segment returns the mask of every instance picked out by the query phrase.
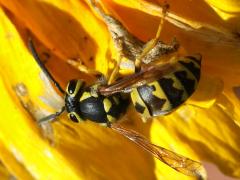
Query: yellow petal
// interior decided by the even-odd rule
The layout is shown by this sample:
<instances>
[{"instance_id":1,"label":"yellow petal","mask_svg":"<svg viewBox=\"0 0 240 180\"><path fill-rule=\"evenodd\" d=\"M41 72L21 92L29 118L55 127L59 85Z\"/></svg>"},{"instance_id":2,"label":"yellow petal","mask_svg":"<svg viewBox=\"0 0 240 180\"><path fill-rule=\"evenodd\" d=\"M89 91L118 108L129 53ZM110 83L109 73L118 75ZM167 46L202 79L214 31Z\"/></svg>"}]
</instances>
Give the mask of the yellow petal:
<instances>
[{"instance_id":1,"label":"yellow petal","mask_svg":"<svg viewBox=\"0 0 240 180\"><path fill-rule=\"evenodd\" d=\"M211 0L206 0L206 1L218 15L220 18L229 22L225 22L228 24L233 27L237 25L239 26L239 19L240 5L239 1L235 0L226 0L219 2L221 1Z\"/></svg>"},{"instance_id":2,"label":"yellow petal","mask_svg":"<svg viewBox=\"0 0 240 180\"><path fill-rule=\"evenodd\" d=\"M240 11L240 5L239 1L235 0L224 0L220 2L221 1L212 0L208 0L205 2L209 2L208 3L216 8L217 8L222 11L224 11L230 14L231 13L239 13Z\"/></svg>"},{"instance_id":3,"label":"yellow petal","mask_svg":"<svg viewBox=\"0 0 240 180\"><path fill-rule=\"evenodd\" d=\"M5 166L1 163L0 170L0 175L2 179L7 179L14 178L14 176L10 174L10 173Z\"/></svg>"},{"instance_id":4,"label":"yellow petal","mask_svg":"<svg viewBox=\"0 0 240 180\"><path fill-rule=\"evenodd\" d=\"M26 26L39 39L43 46L36 44L44 52L50 49L50 58L47 63L47 67L53 72L54 77L64 85L73 77L90 78L63 63L68 59L81 58L86 65L107 74L109 61L116 56L112 42L106 27L90 10L85 2L79 1L34 1L30 0L16 1L12 0L6 1L0 0L1 4L10 11L7 16L1 10L1 26L0 33L1 47L0 51L1 65L1 81L0 86L2 90L0 111L3 121L1 120L0 141L2 145L1 151L6 153L0 154L0 158L11 172L18 177L23 179L40 178L45 179L51 171L51 179L64 178L63 170L69 172L68 177L74 178L93 179L156 179L191 179L172 170L158 161L154 160L140 149L123 138L106 129L92 123L74 124L68 121L66 117L53 124L55 147L51 147L42 137L34 121L19 103L19 99L16 94L16 87L26 87L28 94L19 96L26 107L37 118L55 111L59 105L55 102L47 101L47 107L42 100L53 99L56 95L53 91L47 92L51 88L39 78L40 69L27 51L19 34L26 40L28 35L25 31ZM198 89L189 104L193 104L202 108L189 105L184 105L171 115L154 120L150 129L150 123L142 124L136 112L132 110L128 113L126 125L143 133L147 136L151 136L153 142L196 160L200 158L215 163L225 173L232 176L240 177L238 158L239 145L237 144L239 137L240 112L238 91L239 83L239 53L234 45L239 40L234 36L233 25L229 28L225 21L226 17L221 19L205 2L194 2L185 0L180 2L170 1L172 16L183 23L184 28L180 29L168 24L164 25L163 40L169 42L175 35L180 42L182 47L181 52L191 53L200 52L203 56L202 78ZM160 12L156 5L141 1L105 0L106 9L118 17L133 34L145 41L154 37L159 21ZM190 32L195 32L208 32L202 37ZM186 26L191 28L189 33L185 31ZM19 157L20 153L20 163L13 158ZM11 164L6 160L11 159ZM230 47L223 43L229 43ZM212 36L208 36L210 31Z\"/></svg>"}]
</instances>

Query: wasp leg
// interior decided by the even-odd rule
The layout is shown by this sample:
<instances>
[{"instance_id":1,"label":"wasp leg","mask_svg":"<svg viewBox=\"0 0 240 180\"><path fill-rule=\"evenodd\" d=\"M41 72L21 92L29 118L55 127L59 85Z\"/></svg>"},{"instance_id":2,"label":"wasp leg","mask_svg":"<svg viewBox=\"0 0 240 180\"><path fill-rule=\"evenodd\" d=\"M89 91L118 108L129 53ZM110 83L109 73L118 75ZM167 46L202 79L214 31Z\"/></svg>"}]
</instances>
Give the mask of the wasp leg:
<instances>
[{"instance_id":1,"label":"wasp leg","mask_svg":"<svg viewBox=\"0 0 240 180\"><path fill-rule=\"evenodd\" d=\"M82 62L81 61L77 61L72 59L68 59L67 62L69 64L75 68L87 74L89 74L97 78L97 83L102 84L100 85L105 85L107 84L107 80L105 76L100 72L93 69L91 69L82 64Z\"/></svg>"},{"instance_id":2,"label":"wasp leg","mask_svg":"<svg viewBox=\"0 0 240 180\"><path fill-rule=\"evenodd\" d=\"M119 38L115 39L115 42L117 42L118 52L118 57L116 61L116 64L113 70L110 75L108 80L108 84L110 84L117 78L119 71L121 62L123 57L124 57L123 52L123 41L122 37L117 37Z\"/></svg>"},{"instance_id":3,"label":"wasp leg","mask_svg":"<svg viewBox=\"0 0 240 180\"><path fill-rule=\"evenodd\" d=\"M159 41L161 32L162 30L165 19L166 14L169 7L170 6L166 3L165 3L162 8L162 15L160 23L158 27L158 29L155 37L151 40L147 42L142 52L136 59L135 64L136 68L139 68L141 66L142 60L148 53L151 50L156 46Z\"/></svg>"},{"instance_id":4,"label":"wasp leg","mask_svg":"<svg viewBox=\"0 0 240 180\"><path fill-rule=\"evenodd\" d=\"M175 38L174 38L171 44L166 44L160 41L147 53L141 60L144 64L148 64L155 61L159 61L163 63L163 60L170 59L165 57L167 57L166 55L172 54L170 55L173 56L174 56L173 52L177 52L178 48L179 48L179 44ZM136 68L138 68L137 66Z\"/></svg>"},{"instance_id":5,"label":"wasp leg","mask_svg":"<svg viewBox=\"0 0 240 180\"><path fill-rule=\"evenodd\" d=\"M108 83L106 84L112 84L115 80L117 77L118 76L120 67L122 56L119 56L115 66L108 80Z\"/></svg>"},{"instance_id":6,"label":"wasp leg","mask_svg":"<svg viewBox=\"0 0 240 180\"><path fill-rule=\"evenodd\" d=\"M93 69L91 69L84 65L83 64L81 61L77 61L72 59L68 59L67 62L69 64L75 68L81 71L81 72L85 72L83 73L89 74L94 76L101 75L101 73Z\"/></svg>"},{"instance_id":7,"label":"wasp leg","mask_svg":"<svg viewBox=\"0 0 240 180\"><path fill-rule=\"evenodd\" d=\"M121 58L119 57L112 72L111 73L110 77L109 75L108 83L106 84L111 84L113 81L114 83L114 81L118 75L120 63L121 62Z\"/></svg>"},{"instance_id":8,"label":"wasp leg","mask_svg":"<svg viewBox=\"0 0 240 180\"><path fill-rule=\"evenodd\" d=\"M102 74L96 76L97 80L96 79L96 84L105 85L107 84L107 80L106 77Z\"/></svg>"}]
</instances>

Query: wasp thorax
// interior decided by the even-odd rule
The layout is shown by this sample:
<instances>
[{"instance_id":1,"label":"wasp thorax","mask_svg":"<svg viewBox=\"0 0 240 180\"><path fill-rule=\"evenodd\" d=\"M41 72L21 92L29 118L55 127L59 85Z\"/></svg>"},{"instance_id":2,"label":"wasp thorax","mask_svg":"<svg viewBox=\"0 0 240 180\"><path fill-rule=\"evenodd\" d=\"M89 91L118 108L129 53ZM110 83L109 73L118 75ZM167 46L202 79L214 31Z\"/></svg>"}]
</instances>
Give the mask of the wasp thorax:
<instances>
[{"instance_id":1,"label":"wasp thorax","mask_svg":"<svg viewBox=\"0 0 240 180\"><path fill-rule=\"evenodd\" d=\"M111 96L105 96L101 95L98 91L100 84L94 84L90 86L85 86L84 82L80 80L71 80L68 84L66 91L65 100L65 106L68 113L68 116L73 122L77 122L85 120L89 120L99 124L106 125L110 122L116 121L122 113L124 113L126 109L129 102L127 98L126 101L121 95L117 93Z\"/></svg>"}]
</instances>

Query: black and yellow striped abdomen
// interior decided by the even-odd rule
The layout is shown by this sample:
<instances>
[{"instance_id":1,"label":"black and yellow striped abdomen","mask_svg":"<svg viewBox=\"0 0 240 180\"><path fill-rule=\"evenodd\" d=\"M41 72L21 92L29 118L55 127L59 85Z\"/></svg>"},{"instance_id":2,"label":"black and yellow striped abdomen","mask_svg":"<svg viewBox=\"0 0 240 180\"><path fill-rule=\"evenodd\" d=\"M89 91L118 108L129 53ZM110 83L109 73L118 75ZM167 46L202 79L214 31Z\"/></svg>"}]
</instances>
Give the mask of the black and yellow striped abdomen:
<instances>
[{"instance_id":1,"label":"black and yellow striped abdomen","mask_svg":"<svg viewBox=\"0 0 240 180\"><path fill-rule=\"evenodd\" d=\"M153 116L157 116L166 114L171 112L185 101L190 97L197 87L200 78L201 58L200 54L193 56L189 56L183 57L178 59L178 68L174 71L168 74L157 80L142 86L133 89L131 93L131 98L134 105L137 111L143 115L143 117L147 118Z\"/></svg>"}]
</instances>

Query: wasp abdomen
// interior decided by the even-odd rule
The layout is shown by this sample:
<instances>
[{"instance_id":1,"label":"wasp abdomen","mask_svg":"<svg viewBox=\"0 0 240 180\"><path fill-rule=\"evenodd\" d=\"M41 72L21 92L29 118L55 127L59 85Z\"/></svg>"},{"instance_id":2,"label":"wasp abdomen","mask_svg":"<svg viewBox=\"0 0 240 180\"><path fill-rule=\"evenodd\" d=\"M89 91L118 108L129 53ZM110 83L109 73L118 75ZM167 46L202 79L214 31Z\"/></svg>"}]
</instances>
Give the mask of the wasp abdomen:
<instances>
[{"instance_id":1,"label":"wasp abdomen","mask_svg":"<svg viewBox=\"0 0 240 180\"><path fill-rule=\"evenodd\" d=\"M131 97L134 105L137 111L147 118L147 117L163 115L171 112L185 101L190 97L197 87L198 82L200 78L201 55L196 55L194 56L188 56L180 58L178 62L178 68L174 71L168 74L157 80L142 86L133 89L131 93Z\"/></svg>"}]
</instances>

